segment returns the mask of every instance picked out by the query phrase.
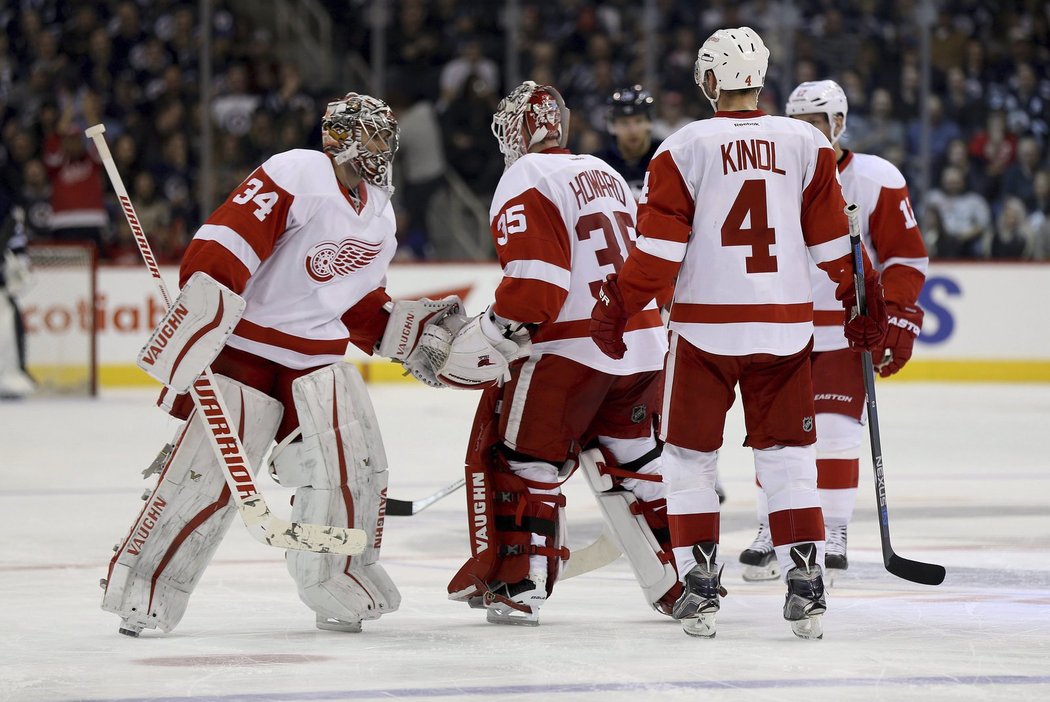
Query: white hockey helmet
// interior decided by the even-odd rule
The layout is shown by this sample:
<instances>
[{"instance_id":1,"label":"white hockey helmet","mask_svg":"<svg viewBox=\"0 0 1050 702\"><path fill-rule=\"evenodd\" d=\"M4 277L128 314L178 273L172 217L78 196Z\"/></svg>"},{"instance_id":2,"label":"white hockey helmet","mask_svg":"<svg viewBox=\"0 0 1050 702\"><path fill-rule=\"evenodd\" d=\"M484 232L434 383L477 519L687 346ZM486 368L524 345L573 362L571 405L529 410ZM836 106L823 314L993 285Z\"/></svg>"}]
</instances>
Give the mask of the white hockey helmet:
<instances>
[{"instance_id":1,"label":"white hockey helmet","mask_svg":"<svg viewBox=\"0 0 1050 702\"><path fill-rule=\"evenodd\" d=\"M372 185L387 189L391 188L393 158L398 148L399 128L397 121L387 104L380 99L350 91L343 98L328 103L322 122L322 149L338 164L351 163L362 179Z\"/></svg>"},{"instance_id":2,"label":"white hockey helmet","mask_svg":"<svg viewBox=\"0 0 1050 702\"><path fill-rule=\"evenodd\" d=\"M716 30L704 43L699 50L694 69L694 79L711 103L714 110L722 90L738 90L763 87L768 66L769 52L758 33L748 27ZM712 71L716 81L717 91L714 97L708 94L704 85L704 76L708 70Z\"/></svg>"},{"instance_id":3,"label":"white hockey helmet","mask_svg":"<svg viewBox=\"0 0 1050 702\"><path fill-rule=\"evenodd\" d=\"M568 140L569 112L561 95L553 86L539 85L532 81L525 81L499 102L492 120L491 129L498 142L500 150L508 168L534 145L553 137L558 139L559 146L565 147Z\"/></svg>"},{"instance_id":4,"label":"white hockey helmet","mask_svg":"<svg viewBox=\"0 0 1050 702\"><path fill-rule=\"evenodd\" d=\"M834 80L805 81L794 89L788 98L785 111L788 116L811 114L825 114L828 120L830 141L834 145L845 131L848 108L847 99L843 90ZM838 114L842 115L842 127L836 131L834 116Z\"/></svg>"}]
</instances>

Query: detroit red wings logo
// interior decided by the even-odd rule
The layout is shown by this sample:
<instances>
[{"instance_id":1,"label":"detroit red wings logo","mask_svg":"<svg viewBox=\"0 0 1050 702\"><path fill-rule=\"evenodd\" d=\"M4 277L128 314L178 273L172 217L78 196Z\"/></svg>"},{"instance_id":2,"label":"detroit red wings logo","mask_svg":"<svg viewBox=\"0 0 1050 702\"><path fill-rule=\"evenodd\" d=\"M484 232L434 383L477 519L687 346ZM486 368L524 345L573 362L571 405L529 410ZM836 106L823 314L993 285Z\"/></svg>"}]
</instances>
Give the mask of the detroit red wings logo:
<instances>
[{"instance_id":1,"label":"detroit red wings logo","mask_svg":"<svg viewBox=\"0 0 1050 702\"><path fill-rule=\"evenodd\" d=\"M314 246L309 252L305 260L305 266L308 273L314 280L324 283L338 276L342 277L366 266L376 258L382 249L383 243L372 243L352 238L348 238L338 242L323 242Z\"/></svg>"}]
</instances>

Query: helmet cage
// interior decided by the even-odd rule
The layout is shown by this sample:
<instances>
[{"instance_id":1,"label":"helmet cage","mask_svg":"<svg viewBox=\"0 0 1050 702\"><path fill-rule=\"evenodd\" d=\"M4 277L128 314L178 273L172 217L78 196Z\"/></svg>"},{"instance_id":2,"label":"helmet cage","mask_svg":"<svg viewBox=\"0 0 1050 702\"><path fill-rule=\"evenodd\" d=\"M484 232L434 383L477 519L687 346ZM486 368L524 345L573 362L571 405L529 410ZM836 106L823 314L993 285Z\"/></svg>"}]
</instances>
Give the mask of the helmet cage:
<instances>
[{"instance_id":1,"label":"helmet cage","mask_svg":"<svg viewBox=\"0 0 1050 702\"><path fill-rule=\"evenodd\" d=\"M507 168L509 167L533 146L553 136L557 137L559 146L564 147L568 140L569 112L563 99L556 89L548 85L541 86L532 81L525 81L499 102L491 124L492 133L496 138Z\"/></svg>"},{"instance_id":2,"label":"helmet cage","mask_svg":"<svg viewBox=\"0 0 1050 702\"><path fill-rule=\"evenodd\" d=\"M374 186L390 189L392 180L392 163L399 144L399 127L396 119L387 104L371 96L350 92L341 99L329 103L322 121L322 145L324 152L331 156L337 165L350 162L362 179Z\"/></svg>"},{"instance_id":3,"label":"helmet cage","mask_svg":"<svg viewBox=\"0 0 1050 702\"><path fill-rule=\"evenodd\" d=\"M847 98L842 88L834 80L805 81L794 89L788 99L785 112L788 116L808 114L825 114L828 120L830 140L833 146L841 137L845 131L848 108ZM842 127L836 131L834 116L842 114Z\"/></svg>"}]
</instances>

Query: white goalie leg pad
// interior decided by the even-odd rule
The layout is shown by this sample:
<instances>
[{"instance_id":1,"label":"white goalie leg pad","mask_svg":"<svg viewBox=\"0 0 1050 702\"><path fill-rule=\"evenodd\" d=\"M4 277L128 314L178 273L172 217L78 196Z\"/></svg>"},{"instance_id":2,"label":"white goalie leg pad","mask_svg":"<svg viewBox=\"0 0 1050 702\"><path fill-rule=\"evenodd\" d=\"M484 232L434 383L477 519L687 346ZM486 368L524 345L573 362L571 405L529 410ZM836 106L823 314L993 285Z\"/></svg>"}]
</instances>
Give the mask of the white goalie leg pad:
<instances>
[{"instance_id":1,"label":"white goalie leg pad","mask_svg":"<svg viewBox=\"0 0 1050 702\"><path fill-rule=\"evenodd\" d=\"M225 474L217 463L205 428L194 412L175 436L173 449L163 465L156 488L144 498L145 504L126 539L117 547L105 585L102 609L122 617L121 632L135 635L144 628L158 628L170 632L183 617L189 597L236 514L236 508L225 479ZM282 403L258 391L222 376L215 377L240 435L250 464L257 467L270 446L283 414Z\"/></svg>"},{"instance_id":2,"label":"white goalie leg pad","mask_svg":"<svg viewBox=\"0 0 1050 702\"><path fill-rule=\"evenodd\" d=\"M243 313L246 304L243 298L202 272L198 272L192 275L170 308L137 356L137 365L152 377L179 393L186 392L199 375L209 366L226 343Z\"/></svg>"},{"instance_id":3,"label":"white goalie leg pad","mask_svg":"<svg viewBox=\"0 0 1050 702\"><path fill-rule=\"evenodd\" d=\"M359 555L351 557L300 551L287 551L287 568L296 583L301 600L317 614L319 627L355 630L359 621L375 619L400 607L400 592L377 561L381 547L387 488L387 462L378 423L361 376L352 364L340 363L317 370L293 382L293 395L303 440L278 456L273 465L282 485L296 487L292 519L297 521L353 527L369 533L368 547Z\"/></svg>"},{"instance_id":4,"label":"white goalie leg pad","mask_svg":"<svg viewBox=\"0 0 1050 702\"><path fill-rule=\"evenodd\" d=\"M656 603L679 581L674 565L661 559L659 555L662 550L659 542L639 510L634 507L638 500L631 492L624 490L611 490L611 479L599 470L598 463L604 463L604 459L599 449L590 449L580 454L580 466L595 493L604 521L628 560L648 604Z\"/></svg>"}]
</instances>

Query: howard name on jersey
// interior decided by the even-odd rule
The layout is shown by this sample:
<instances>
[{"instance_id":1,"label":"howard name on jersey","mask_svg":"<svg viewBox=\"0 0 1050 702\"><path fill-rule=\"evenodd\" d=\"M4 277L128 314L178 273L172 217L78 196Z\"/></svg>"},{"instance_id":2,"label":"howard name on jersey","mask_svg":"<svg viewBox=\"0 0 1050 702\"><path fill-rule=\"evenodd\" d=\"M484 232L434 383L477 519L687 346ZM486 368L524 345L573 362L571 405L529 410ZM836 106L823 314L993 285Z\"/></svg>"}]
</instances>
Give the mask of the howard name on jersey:
<instances>
[{"instance_id":1,"label":"howard name on jersey","mask_svg":"<svg viewBox=\"0 0 1050 702\"><path fill-rule=\"evenodd\" d=\"M298 370L341 361L351 341L369 353L382 330L382 305L389 299L385 291L385 273L396 248L394 213L388 199L368 190L364 181L358 186L361 202L356 204L337 180L329 157L320 152L299 149L277 154L258 167L201 226L187 250L179 273L183 283L194 271L204 271L246 298L246 310L228 345Z\"/></svg>"},{"instance_id":2,"label":"howard name on jersey","mask_svg":"<svg viewBox=\"0 0 1050 702\"><path fill-rule=\"evenodd\" d=\"M650 165L639 213L639 265L653 285L677 280L669 327L694 345L709 352L726 355L758 353L789 355L805 347L814 331L810 265L815 262L839 280L845 280L849 252L848 225L843 210L845 204L836 177L834 151L819 130L804 122L754 111L722 113L686 126L664 141ZM637 275L633 264L624 275Z\"/></svg>"},{"instance_id":3,"label":"howard name on jersey","mask_svg":"<svg viewBox=\"0 0 1050 702\"><path fill-rule=\"evenodd\" d=\"M912 208L906 183L900 171L889 162L875 155L847 152L837 166L845 200L859 205L862 240L867 253L881 273L886 301L901 306L914 305L924 283L928 264L927 252ZM814 267L814 295L815 315L814 350L823 351L846 348L848 344L843 333L843 309L834 297L835 285Z\"/></svg>"},{"instance_id":4,"label":"howard name on jersey","mask_svg":"<svg viewBox=\"0 0 1050 702\"><path fill-rule=\"evenodd\" d=\"M574 155L561 149L519 158L502 176L490 209L491 228L504 277L495 294L494 313L511 320L538 325L531 335L536 352L557 354L609 374L622 375L661 369L667 346L661 320L654 301L629 321L625 338L629 350L622 361L614 361L601 353L590 338L589 321L598 290L606 276L619 270L636 240L635 221L637 206L628 185L618 173L594 155Z\"/></svg>"}]
</instances>

